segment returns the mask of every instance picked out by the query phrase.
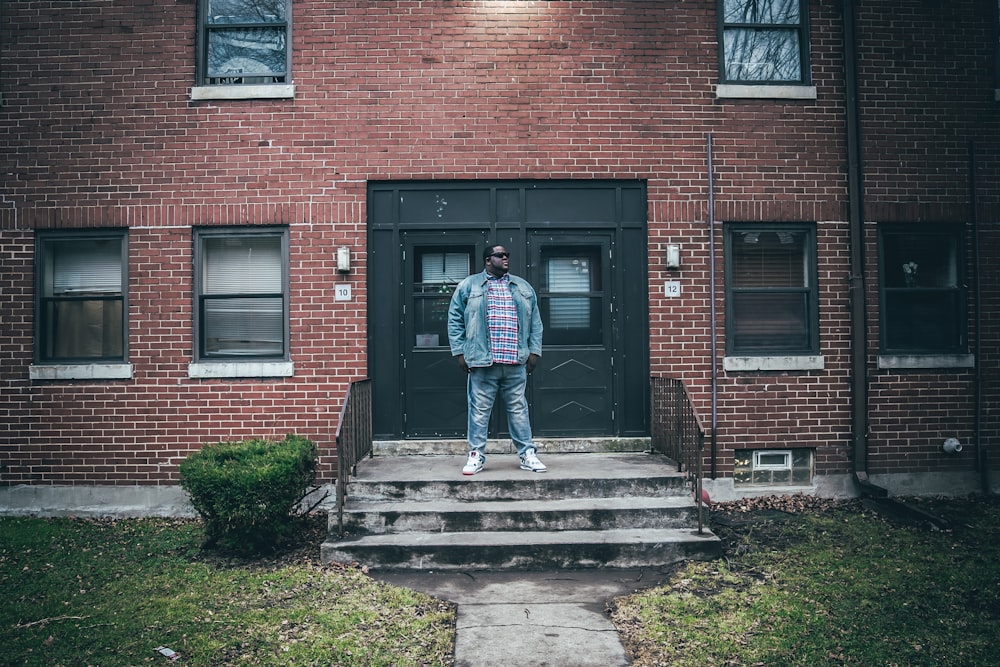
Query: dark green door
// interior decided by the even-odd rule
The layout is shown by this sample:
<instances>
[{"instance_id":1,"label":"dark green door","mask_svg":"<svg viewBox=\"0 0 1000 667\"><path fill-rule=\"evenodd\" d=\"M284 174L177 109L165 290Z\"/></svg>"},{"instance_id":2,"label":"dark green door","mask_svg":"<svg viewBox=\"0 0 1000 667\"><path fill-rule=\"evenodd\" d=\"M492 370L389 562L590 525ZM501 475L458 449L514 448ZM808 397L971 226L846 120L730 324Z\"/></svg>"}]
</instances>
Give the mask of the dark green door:
<instances>
[{"instance_id":1,"label":"dark green door","mask_svg":"<svg viewBox=\"0 0 1000 667\"><path fill-rule=\"evenodd\" d=\"M478 258L486 240L483 234L454 232L446 235L438 233L409 232L403 234L403 291L406 296L402 321L403 339L403 380L400 397L403 405L404 428L408 438L464 437L466 430L466 376L459 368L451 354L447 331L447 315L451 296L458 282L481 268Z\"/></svg>"},{"instance_id":2,"label":"dark green door","mask_svg":"<svg viewBox=\"0 0 1000 667\"><path fill-rule=\"evenodd\" d=\"M609 305L612 292L611 259L613 234L609 232L534 232L529 235L529 279L537 291L544 328L543 359L531 382L532 415L536 434L542 436L574 436L613 433L615 393L613 386L614 329Z\"/></svg>"}]
</instances>

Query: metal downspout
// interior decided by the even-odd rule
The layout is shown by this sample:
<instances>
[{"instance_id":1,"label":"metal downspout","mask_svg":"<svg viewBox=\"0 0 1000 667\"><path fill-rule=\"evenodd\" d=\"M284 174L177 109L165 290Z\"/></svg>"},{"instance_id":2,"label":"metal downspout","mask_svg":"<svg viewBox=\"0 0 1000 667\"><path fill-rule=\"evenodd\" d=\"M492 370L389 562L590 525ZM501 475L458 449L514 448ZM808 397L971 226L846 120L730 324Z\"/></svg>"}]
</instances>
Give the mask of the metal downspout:
<instances>
[{"instance_id":1,"label":"metal downspout","mask_svg":"<svg viewBox=\"0 0 1000 667\"><path fill-rule=\"evenodd\" d=\"M868 446L867 437L868 422L866 293L864 275L864 224L863 175L861 163L862 148L857 73L857 53L854 0L843 0L843 20L846 99L845 100L848 170L848 190L850 235L851 370L852 394L851 422L853 479L865 496L888 497L887 490L872 483L868 478L867 461Z\"/></svg>"},{"instance_id":2,"label":"metal downspout","mask_svg":"<svg viewBox=\"0 0 1000 667\"><path fill-rule=\"evenodd\" d=\"M708 207L709 255L710 265L709 269L710 281L709 297L710 301L710 339L711 361L711 394L710 473L713 480L717 478L717 440L716 436L717 424L718 389L718 369L716 344L717 338L716 311L716 289L715 270L716 272L714 197L713 140L710 132L707 137Z\"/></svg>"},{"instance_id":3,"label":"metal downspout","mask_svg":"<svg viewBox=\"0 0 1000 667\"><path fill-rule=\"evenodd\" d=\"M974 435L976 446L976 466L980 476L981 492L987 495L990 491L990 481L982 441L982 380L981 357L982 317L981 277L981 261L979 243L979 229L977 175L977 163L974 139L969 146L969 163L970 197L973 232L973 267L975 286L974 299L975 315L974 378Z\"/></svg>"}]
</instances>

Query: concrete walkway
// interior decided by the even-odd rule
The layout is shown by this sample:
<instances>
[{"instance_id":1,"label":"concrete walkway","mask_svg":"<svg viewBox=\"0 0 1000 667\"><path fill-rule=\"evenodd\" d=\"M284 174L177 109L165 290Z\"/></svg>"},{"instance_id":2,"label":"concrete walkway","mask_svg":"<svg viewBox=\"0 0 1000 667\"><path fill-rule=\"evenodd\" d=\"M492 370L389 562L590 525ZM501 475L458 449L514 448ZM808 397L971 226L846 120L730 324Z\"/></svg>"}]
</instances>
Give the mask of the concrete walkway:
<instances>
[{"instance_id":1,"label":"concrete walkway","mask_svg":"<svg viewBox=\"0 0 1000 667\"><path fill-rule=\"evenodd\" d=\"M426 571L372 572L374 578L396 585L423 592L457 604L456 667L617 667L630 664L615 628L605 610L605 603L612 598L655 586L666 580L667 574L658 570L641 569L594 569L527 572L430 572Z\"/></svg>"}]
</instances>

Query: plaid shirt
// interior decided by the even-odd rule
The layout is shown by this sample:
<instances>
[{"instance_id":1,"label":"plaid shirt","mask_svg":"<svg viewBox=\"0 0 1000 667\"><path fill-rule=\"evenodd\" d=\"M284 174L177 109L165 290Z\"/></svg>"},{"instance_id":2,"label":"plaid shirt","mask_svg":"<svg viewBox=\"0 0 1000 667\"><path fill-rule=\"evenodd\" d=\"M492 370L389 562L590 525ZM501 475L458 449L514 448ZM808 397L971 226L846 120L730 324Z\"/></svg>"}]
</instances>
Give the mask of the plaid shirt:
<instances>
[{"instance_id":1,"label":"plaid shirt","mask_svg":"<svg viewBox=\"0 0 1000 667\"><path fill-rule=\"evenodd\" d=\"M499 279L487 273L487 321L490 339L491 350L494 363L501 364L517 364L518 342L517 338L518 328L517 312L510 290L509 276L505 275Z\"/></svg>"}]
</instances>

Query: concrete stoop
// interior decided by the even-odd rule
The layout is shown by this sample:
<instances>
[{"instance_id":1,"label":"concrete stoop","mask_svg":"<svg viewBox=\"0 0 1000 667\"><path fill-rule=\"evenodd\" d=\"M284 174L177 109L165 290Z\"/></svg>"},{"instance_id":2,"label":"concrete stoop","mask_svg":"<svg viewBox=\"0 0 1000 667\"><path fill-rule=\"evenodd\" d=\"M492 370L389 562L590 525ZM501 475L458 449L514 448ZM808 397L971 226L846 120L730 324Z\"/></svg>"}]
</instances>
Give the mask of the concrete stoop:
<instances>
[{"instance_id":1,"label":"concrete stoop","mask_svg":"<svg viewBox=\"0 0 1000 667\"><path fill-rule=\"evenodd\" d=\"M360 463L350 486L345 511L345 538L339 538L336 513L330 513L330 535L320 549L323 562L357 562L380 570L484 570L576 568L628 568L661 566L684 560L707 560L721 556L721 543L707 528L697 531L697 510L688 486L672 461L660 455L641 452L538 452L549 472L537 473L521 470L515 453L493 454L490 448L484 470L473 476L463 476L464 452L445 454L378 455Z\"/></svg>"}]
</instances>

